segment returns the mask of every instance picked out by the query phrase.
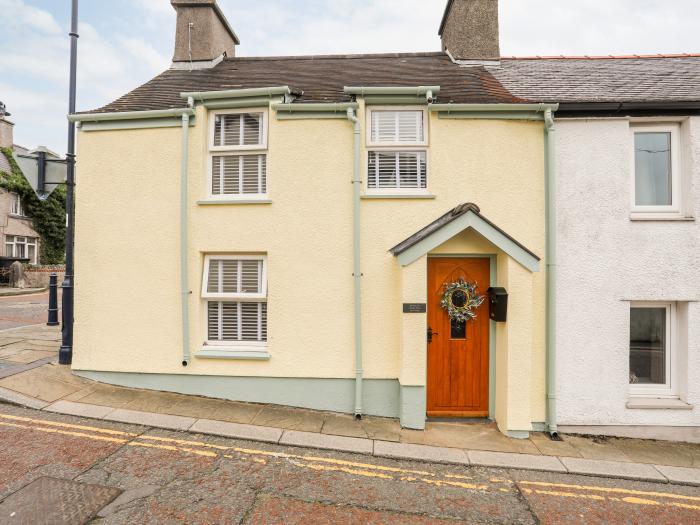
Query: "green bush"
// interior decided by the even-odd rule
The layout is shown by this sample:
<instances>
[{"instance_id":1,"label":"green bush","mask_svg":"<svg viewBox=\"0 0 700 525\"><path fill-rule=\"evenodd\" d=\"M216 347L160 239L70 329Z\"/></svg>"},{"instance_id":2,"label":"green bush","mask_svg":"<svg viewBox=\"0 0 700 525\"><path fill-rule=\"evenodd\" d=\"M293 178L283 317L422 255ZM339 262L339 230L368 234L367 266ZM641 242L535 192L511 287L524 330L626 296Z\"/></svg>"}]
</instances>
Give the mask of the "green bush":
<instances>
[{"instance_id":1,"label":"green bush","mask_svg":"<svg viewBox=\"0 0 700 525\"><path fill-rule=\"evenodd\" d=\"M58 186L45 201L39 199L15 162L10 148L0 148L11 166L11 173L0 171L0 188L19 194L26 214L33 219L34 229L41 235L40 256L42 264L61 264L65 262L66 205L66 189L65 185Z\"/></svg>"}]
</instances>

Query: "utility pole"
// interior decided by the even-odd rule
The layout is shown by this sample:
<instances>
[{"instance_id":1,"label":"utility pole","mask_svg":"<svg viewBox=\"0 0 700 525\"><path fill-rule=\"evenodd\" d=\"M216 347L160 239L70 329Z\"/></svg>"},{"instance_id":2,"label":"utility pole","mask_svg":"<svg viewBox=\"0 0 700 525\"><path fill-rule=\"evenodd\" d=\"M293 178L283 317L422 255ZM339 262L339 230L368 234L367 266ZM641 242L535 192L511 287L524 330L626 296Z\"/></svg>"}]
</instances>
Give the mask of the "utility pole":
<instances>
[{"instance_id":1,"label":"utility pole","mask_svg":"<svg viewBox=\"0 0 700 525\"><path fill-rule=\"evenodd\" d=\"M74 305L74 243L75 213L74 199L75 189L75 122L68 122L68 138L66 158L67 162L66 195L66 202L67 222L65 243L66 267L65 275L62 285L62 342L59 352L59 364L69 365L72 361L73 339ZM70 47L69 96L69 115L75 114L76 98L77 49L78 31L78 0L72 0L71 12Z\"/></svg>"}]
</instances>

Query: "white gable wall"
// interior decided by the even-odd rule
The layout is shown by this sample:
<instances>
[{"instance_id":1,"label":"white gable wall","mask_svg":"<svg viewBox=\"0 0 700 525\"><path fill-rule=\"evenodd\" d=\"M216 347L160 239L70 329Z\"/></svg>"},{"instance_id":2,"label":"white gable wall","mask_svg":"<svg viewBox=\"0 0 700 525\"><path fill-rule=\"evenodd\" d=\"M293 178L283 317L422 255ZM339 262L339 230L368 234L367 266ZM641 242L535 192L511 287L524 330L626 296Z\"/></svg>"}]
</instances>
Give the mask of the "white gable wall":
<instances>
[{"instance_id":1,"label":"white gable wall","mask_svg":"<svg viewBox=\"0 0 700 525\"><path fill-rule=\"evenodd\" d=\"M694 301L700 300L700 223L696 221L630 221L632 167L632 146L628 121L623 119L558 120L556 124L558 249L557 306L557 342L558 419L559 425L625 425L700 426L700 303ZM695 406L693 410L627 409L629 385L629 300L681 301L682 309L687 309L687 354L680 359L681 399ZM683 175L688 183L686 188L693 216L700 219L700 116L685 120L682 129L685 138Z\"/></svg>"}]
</instances>

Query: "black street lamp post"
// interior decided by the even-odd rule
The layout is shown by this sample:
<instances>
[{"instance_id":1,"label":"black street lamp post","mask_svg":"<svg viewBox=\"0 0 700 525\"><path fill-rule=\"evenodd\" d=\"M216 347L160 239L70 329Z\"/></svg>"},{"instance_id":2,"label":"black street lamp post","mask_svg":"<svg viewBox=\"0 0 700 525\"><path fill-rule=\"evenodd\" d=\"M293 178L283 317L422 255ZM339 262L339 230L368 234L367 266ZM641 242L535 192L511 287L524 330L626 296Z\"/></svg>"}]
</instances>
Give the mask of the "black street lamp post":
<instances>
[{"instance_id":1,"label":"black street lamp post","mask_svg":"<svg viewBox=\"0 0 700 525\"><path fill-rule=\"evenodd\" d=\"M68 121L68 138L66 158L67 162L66 187L66 201L67 223L65 244L66 260L66 268L65 275L62 285L62 316L63 320L62 331L62 344L59 351L59 363L69 365L72 361L73 340L74 302L74 243L75 213L74 201L75 185L75 122ZM69 115L75 114L76 98L77 49L78 29L78 0L72 0L70 37L71 41L70 50Z\"/></svg>"}]
</instances>

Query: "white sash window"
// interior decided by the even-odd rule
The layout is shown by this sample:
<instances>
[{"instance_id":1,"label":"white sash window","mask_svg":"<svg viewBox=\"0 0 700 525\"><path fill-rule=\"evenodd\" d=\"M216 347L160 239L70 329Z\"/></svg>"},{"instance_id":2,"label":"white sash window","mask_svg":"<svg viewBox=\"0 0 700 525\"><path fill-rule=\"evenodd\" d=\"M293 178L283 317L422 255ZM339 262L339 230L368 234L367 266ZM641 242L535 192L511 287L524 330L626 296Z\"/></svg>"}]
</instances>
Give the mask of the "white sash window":
<instances>
[{"instance_id":1,"label":"white sash window","mask_svg":"<svg viewBox=\"0 0 700 525\"><path fill-rule=\"evenodd\" d=\"M206 321L207 345L214 345L234 347L264 347L267 343L267 297L266 258L262 256L206 256L205 261L202 288L202 296L206 301Z\"/></svg>"},{"instance_id":2,"label":"white sash window","mask_svg":"<svg viewBox=\"0 0 700 525\"><path fill-rule=\"evenodd\" d=\"M426 112L422 109L375 108L368 111L368 124L367 143L368 147L367 168L367 194L427 193L427 133Z\"/></svg>"},{"instance_id":3,"label":"white sash window","mask_svg":"<svg viewBox=\"0 0 700 525\"><path fill-rule=\"evenodd\" d=\"M265 111L231 110L212 113L210 125L210 146L209 194L212 199L244 199L267 198L267 115Z\"/></svg>"}]
</instances>

